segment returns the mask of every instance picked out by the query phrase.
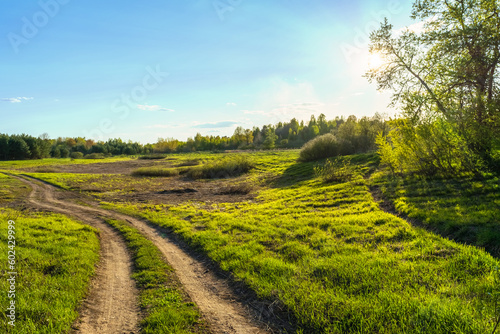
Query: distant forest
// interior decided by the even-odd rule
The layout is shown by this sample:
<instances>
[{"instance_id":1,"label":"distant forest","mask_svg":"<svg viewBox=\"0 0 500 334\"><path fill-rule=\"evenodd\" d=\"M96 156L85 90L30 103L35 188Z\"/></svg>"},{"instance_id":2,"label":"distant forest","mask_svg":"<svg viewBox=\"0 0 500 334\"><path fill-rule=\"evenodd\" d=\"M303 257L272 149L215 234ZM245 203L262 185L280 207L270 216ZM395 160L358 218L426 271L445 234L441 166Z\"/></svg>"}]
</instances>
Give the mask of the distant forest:
<instances>
[{"instance_id":1,"label":"distant forest","mask_svg":"<svg viewBox=\"0 0 500 334\"><path fill-rule=\"evenodd\" d=\"M183 152L206 151L244 150L300 148L309 141L319 136L331 133L347 148L350 153L358 153L376 150L376 137L380 132L387 134L388 126L385 120L378 113L373 117L356 118L356 116L338 117L333 120L327 120L325 115L321 114L317 119L313 114L308 122L300 121L294 118L289 122L280 122L275 125L266 125L252 129L236 128L232 136L204 136L199 133L193 138L189 138L185 141L169 138L159 138L155 144L148 144L144 145L136 142L124 141L119 138L106 141L97 141L80 137L50 139L47 134L37 137L24 134L16 135L0 134L0 160L19 160L51 158L101 158L120 155L138 155L160 153L178 153Z\"/></svg>"}]
</instances>

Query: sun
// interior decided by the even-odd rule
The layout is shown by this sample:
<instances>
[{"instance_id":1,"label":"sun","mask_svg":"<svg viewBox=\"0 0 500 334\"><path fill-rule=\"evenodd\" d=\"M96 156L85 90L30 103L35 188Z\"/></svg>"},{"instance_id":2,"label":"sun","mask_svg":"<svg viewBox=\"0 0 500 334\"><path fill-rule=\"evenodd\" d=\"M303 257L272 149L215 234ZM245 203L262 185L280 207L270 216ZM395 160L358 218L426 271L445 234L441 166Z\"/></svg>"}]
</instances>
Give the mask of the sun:
<instances>
[{"instance_id":1,"label":"sun","mask_svg":"<svg viewBox=\"0 0 500 334\"><path fill-rule=\"evenodd\" d=\"M379 53L370 53L368 56L368 65L370 69L376 70L380 68L385 64L385 60L383 56Z\"/></svg>"}]
</instances>

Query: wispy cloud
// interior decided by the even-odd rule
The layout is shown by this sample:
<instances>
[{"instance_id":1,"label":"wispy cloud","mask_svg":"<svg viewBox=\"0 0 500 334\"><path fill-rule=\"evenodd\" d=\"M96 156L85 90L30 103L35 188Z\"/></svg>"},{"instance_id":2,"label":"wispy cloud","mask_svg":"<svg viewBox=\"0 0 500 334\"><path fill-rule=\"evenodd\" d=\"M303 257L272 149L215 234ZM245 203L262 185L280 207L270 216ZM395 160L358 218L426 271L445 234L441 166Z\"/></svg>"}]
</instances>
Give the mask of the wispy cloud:
<instances>
[{"instance_id":1,"label":"wispy cloud","mask_svg":"<svg viewBox=\"0 0 500 334\"><path fill-rule=\"evenodd\" d=\"M403 35L401 34L405 32L405 31L409 31L418 34L420 34L427 31L428 30L433 28L429 27L428 24L438 20L439 19L435 16L426 19L422 21L418 22L415 23L397 30L394 32L395 36Z\"/></svg>"},{"instance_id":2,"label":"wispy cloud","mask_svg":"<svg viewBox=\"0 0 500 334\"><path fill-rule=\"evenodd\" d=\"M192 127L196 128L207 129L224 128L228 128L238 124L238 122L232 121L220 121L222 122L208 123L196 124Z\"/></svg>"},{"instance_id":3,"label":"wispy cloud","mask_svg":"<svg viewBox=\"0 0 500 334\"><path fill-rule=\"evenodd\" d=\"M137 108L142 110L149 111L160 111L169 112L173 112L176 110L166 108L158 105L137 105Z\"/></svg>"},{"instance_id":4,"label":"wispy cloud","mask_svg":"<svg viewBox=\"0 0 500 334\"><path fill-rule=\"evenodd\" d=\"M185 126L185 124L178 125L176 124L154 124L156 125L145 126L142 128L149 129L170 129L181 128Z\"/></svg>"},{"instance_id":5,"label":"wispy cloud","mask_svg":"<svg viewBox=\"0 0 500 334\"><path fill-rule=\"evenodd\" d=\"M237 104L233 102L229 102L225 104L227 105L225 106L237 106Z\"/></svg>"},{"instance_id":6,"label":"wispy cloud","mask_svg":"<svg viewBox=\"0 0 500 334\"><path fill-rule=\"evenodd\" d=\"M2 98L1 101L13 103L20 103L24 101L34 100L33 99L33 97L13 97L11 98Z\"/></svg>"}]
</instances>

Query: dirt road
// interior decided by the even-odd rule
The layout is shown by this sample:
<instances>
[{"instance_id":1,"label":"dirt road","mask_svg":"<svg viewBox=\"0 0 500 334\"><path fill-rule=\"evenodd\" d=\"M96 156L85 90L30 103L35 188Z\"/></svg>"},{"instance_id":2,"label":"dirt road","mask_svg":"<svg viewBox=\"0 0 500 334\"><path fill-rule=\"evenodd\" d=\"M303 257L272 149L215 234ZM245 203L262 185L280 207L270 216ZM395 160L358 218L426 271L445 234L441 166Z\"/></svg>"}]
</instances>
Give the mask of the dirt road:
<instances>
[{"instance_id":1,"label":"dirt road","mask_svg":"<svg viewBox=\"0 0 500 334\"><path fill-rule=\"evenodd\" d=\"M101 255L96 275L92 281L90 291L81 310L81 315L75 327L75 333L87 334L100 333L139 333L138 324L139 320L138 293L134 282L131 278L132 270L132 262L125 244L120 235L96 215L90 215L84 210L76 210L54 199L53 193L49 187L38 183L19 178L30 185L33 189L28 200L36 207L74 217L100 230Z\"/></svg>"},{"instance_id":2,"label":"dirt road","mask_svg":"<svg viewBox=\"0 0 500 334\"><path fill-rule=\"evenodd\" d=\"M158 247L175 271L185 290L199 308L213 333L232 333L253 334L270 332L263 323L257 321L254 314L242 303L237 301L237 297L231 289L227 280L221 278L213 273L205 264L191 256L158 229L139 219L104 209L80 205L64 200L64 192L50 185L27 178L18 178L34 188L29 200L36 206L75 217L101 229L103 256L103 276L98 278L92 292L97 298L90 297L86 304L80 327L82 334L85 327L92 325L85 322L86 314L101 314L101 327L106 322L114 323L118 321L125 322L125 317L113 313L115 308L110 304L122 305L123 309L128 315L126 319L137 319L138 312L136 308L127 306L125 311L125 301L117 303L112 295L119 294L128 295L127 300L135 298L136 294L127 280L119 281L111 277L117 268L110 270L106 267L112 264L122 268L130 278L130 259L113 259L113 256L119 256L128 253L123 248L107 249L112 245L120 243L121 238L107 225L98 217L107 217L127 221L149 239ZM99 333L124 333L123 329L112 331L95 331ZM125 328L138 320L131 320L126 324L122 324ZM120 283L125 289L120 289ZM130 330L126 333L134 332Z\"/></svg>"}]
</instances>

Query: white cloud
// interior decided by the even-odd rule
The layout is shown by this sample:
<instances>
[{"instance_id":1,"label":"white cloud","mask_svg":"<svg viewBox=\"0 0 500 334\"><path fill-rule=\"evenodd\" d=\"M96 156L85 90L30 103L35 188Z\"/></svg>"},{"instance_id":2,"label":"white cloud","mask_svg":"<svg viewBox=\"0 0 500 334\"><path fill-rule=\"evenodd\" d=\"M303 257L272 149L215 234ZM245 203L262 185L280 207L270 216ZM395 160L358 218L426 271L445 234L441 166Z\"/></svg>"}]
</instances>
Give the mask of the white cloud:
<instances>
[{"instance_id":1,"label":"white cloud","mask_svg":"<svg viewBox=\"0 0 500 334\"><path fill-rule=\"evenodd\" d=\"M227 105L225 106L237 106L237 104L233 102L229 102L225 104Z\"/></svg>"},{"instance_id":2,"label":"white cloud","mask_svg":"<svg viewBox=\"0 0 500 334\"><path fill-rule=\"evenodd\" d=\"M149 111L162 111L169 112L173 112L176 110L166 108L158 105L137 105L137 108L142 110Z\"/></svg>"},{"instance_id":3,"label":"white cloud","mask_svg":"<svg viewBox=\"0 0 500 334\"><path fill-rule=\"evenodd\" d=\"M22 101L26 101L33 100L33 97L15 97L11 98L2 98L1 101L3 101L13 103L21 103Z\"/></svg>"},{"instance_id":4,"label":"white cloud","mask_svg":"<svg viewBox=\"0 0 500 334\"><path fill-rule=\"evenodd\" d=\"M165 124L157 124L155 125L145 126L142 128L149 129L170 129L181 128L185 126L184 124L179 125Z\"/></svg>"},{"instance_id":5,"label":"white cloud","mask_svg":"<svg viewBox=\"0 0 500 334\"><path fill-rule=\"evenodd\" d=\"M422 34L420 33L426 32L426 30L430 28L426 27L427 24L437 20L439 19L435 16L428 18L423 21L417 22L408 26L394 31L394 34L396 37L401 35L403 32L408 31L413 32L417 34Z\"/></svg>"},{"instance_id":6,"label":"white cloud","mask_svg":"<svg viewBox=\"0 0 500 334\"><path fill-rule=\"evenodd\" d=\"M193 128L211 129L224 128L229 128L234 126L238 124L238 122L232 121L223 121L219 122L212 122L204 123L194 122Z\"/></svg>"}]
</instances>

